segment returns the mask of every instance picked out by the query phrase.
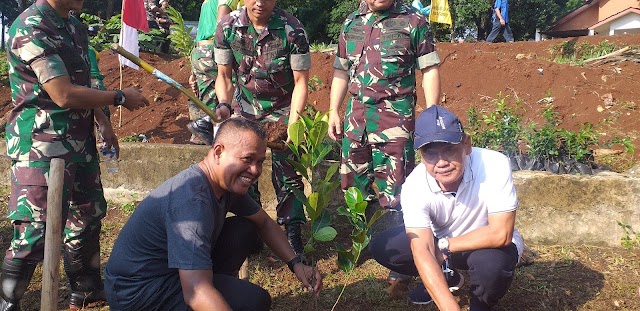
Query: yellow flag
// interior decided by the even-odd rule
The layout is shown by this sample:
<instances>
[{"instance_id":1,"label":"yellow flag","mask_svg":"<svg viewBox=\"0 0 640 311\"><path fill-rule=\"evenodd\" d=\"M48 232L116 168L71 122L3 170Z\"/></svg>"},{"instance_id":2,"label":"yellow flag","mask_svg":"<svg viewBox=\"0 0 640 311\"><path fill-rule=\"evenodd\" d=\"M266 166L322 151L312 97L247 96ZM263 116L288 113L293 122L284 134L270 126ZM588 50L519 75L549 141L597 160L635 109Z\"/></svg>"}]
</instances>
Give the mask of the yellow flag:
<instances>
[{"instance_id":1,"label":"yellow flag","mask_svg":"<svg viewBox=\"0 0 640 311\"><path fill-rule=\"evenodd\" d=\"M431 11L428 19L432 22L447 24L451 26L452 22L449 7L448 0L432 0L431 5Z\"/></svg>"}]
</instances>

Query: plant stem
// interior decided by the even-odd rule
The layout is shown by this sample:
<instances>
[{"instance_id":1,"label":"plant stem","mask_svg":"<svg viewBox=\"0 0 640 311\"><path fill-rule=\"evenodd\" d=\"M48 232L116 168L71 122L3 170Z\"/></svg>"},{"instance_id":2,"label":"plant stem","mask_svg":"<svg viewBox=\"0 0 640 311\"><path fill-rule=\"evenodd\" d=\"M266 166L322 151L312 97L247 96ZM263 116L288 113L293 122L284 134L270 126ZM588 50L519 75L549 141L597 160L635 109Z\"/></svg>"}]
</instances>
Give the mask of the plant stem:
<instances>
[{"instance_id":1,"label":"plant stem","mask_svg":"<svg viewBox=\"0 0 640 311\"><path fill-rule=\"evenodd\" d=\"M358 252L358 254L354 260L354 268L350 270L347 274L346 279L343 285L342 289L333 306L331 310L332 311L334 311L344 292L352 274L354 269L355 269L355 265L358 261L360 256L360 252Z\"/></svg>"}]
</instances>

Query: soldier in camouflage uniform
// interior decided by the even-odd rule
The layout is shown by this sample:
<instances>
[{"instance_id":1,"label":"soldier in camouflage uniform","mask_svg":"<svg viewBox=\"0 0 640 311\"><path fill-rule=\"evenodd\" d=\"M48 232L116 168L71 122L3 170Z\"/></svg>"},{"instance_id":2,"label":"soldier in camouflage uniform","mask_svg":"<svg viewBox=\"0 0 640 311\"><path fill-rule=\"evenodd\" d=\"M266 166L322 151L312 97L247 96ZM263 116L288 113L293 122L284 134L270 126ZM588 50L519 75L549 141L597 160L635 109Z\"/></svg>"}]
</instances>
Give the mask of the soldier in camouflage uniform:
<instances>
[{"instance_id":1,"label":"soldier in camouflage uniform","mask_svg":"<svg viewBox=\"0 0 640 311\"><path fill-rule=\"evenodd\" d=\"M47 200L47 184L50 160L57 157L65 160L62 215L66 222L64 229L64 264L71 288L70 308L81 308L83 304L103 298L100 268L99 235L106 204L101 186L94 130L94 119L99 123L101 133L108 148L119 146L108 119L98 108L114 104L122 104L131 111L149 103L137 90L131 88L115 91L103 91L90 88L90 66L88 56L87 28L76 18L68 13L82 9L82 1L68 0L38 0L18 17L10 28L7 49L10 83L14 108L9 114L6 127L7 155L11 161L11 191L7 214L13 225L13 237L5 256L0 277L0 310L18 310L20 300L27 288L37 263L43 259Z\"/></svg>"},{"instance_id":2,"label":"soldier in camouflage uniform","mask_svg":"<svg viewBox=\"0 0 640 311\"><path fill-rule=\"evenodd\" d=\"M192 85L192 89L205 104L214 111L218 103L215 91L215 82L218 74L217 69L213 54L213 39L215 34L217 23L221 18L227 15L232 11L244 5L244 0L205 0L201 7L198 31L195 41L195 46L191 53L192 75L189 80ZM187 126L192 133L191 143L198 143L197 138L208 145L212 145L213 135L213 125L211 119L190 100L188 104L190 120L194 121Z\"/></svg>"},{"instance_id":3,"label":"soldier in camouflage uniform","mask_svg":"<svg viewBox=\"0 0 640 311\"><path fill-rule=\"evenodd\" d=\"M415 166L415 156L412 137L415 123L416 89L415 68L423 73L423 87L428 107L438 102L440 88L439 69L439 57L436 51L427 18L419 14L412 8L399 0L363 0L356 11L347 17L343 25L334 66L334 76L331 88L329 122L329 136L338 141L343 133L342 144L341 187L345 190L352 186L358 187L368 201L378 200L380 207L394 211L400 210L400 190L405 178ZM378 226L392 225L402 222L401 213L389 213ZM342 128L339 109L348 91L350 95Z\"/></svg>"},{"instance_id":4,"label":"soldier in camouflage uniform","mask_svg":"<svg viewBox=\"0 0 640 311\"><path fill-rule=\"evenodd\" d=\"M364 0L360 5L359 9L350 15L344 23L334 64L334 77L332 82L329 121L329 136L338 141L343 130L342 146L343 156L341 170L343 190L353 185L358 187L369 200L376 200L371 183L379 190L378 198L381 208L400 209L399 203L400 186L413 168L415 160L412 144L416 98L416 86L415 69L420 69L424 75L423 89L429 106L437 103L439 96L439 61L427 19L401 1L388 0L383 1ZM348 90L350 94L343 129L338 111Z\"/></svg>"},{"instance_id":5,"label":"soldier in camouflage uniform","mask_svg":"<svg viewBox=\"0 0 640 311\"><path fill-rule=\"evenodd\" d=\"M216 93L220 102L218 110L226 110L226 106L233 98L232 73L237 72L239 94L237 101L241 116L261 123L274 122L290 124L296 121L303 110L307 100L309 72L311 63L307 36L301 23L293 16L275 6L276 0L245 0L246 7L231 14L220 21L215 37L215 57L219 74L216 84ZM304 189L301 178L286 160L291 151L272 149L272 181L277 197L277 220L280 225L284 224L288 239L297 254L303 253L300 229L300 225L306 221L301 202L295 198L289 186ZM255 184L254 189L254 198L259 200L259 193Z\"/></svg>"}]
</instances>

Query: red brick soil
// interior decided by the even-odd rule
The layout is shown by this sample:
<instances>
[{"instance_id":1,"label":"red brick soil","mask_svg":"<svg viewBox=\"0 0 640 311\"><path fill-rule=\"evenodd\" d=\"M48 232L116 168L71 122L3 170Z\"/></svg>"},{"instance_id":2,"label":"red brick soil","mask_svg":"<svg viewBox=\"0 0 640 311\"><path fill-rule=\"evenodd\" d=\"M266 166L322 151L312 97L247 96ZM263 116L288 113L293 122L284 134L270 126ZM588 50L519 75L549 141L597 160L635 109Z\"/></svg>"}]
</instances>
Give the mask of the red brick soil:
<instances>
[{"instance_id":1,"label":"red brick soil","mask_svg":"<svg viewBox=\"0 0 640 311\"><path fill-rule=\"evenodd\" d=\"M538 102L543 98L553 97L553 104L560 115L563 128L576 130L585 122L596 124L616 113L618 121L612 126L623 133L634 134L640 130L640 108L632 109L633 103L640 106L640 63L627 61L616 64L605 64L594 66L574 66L549 62L552 56L548 48L567 40L552 40L542 42L490 43L438 43L437 48L442 61L441 72L443 104L465 120L467 110L471 107L487 109L493 107L491 99L502 93L521 100L525 123L532 121L540 122L543 104ZM105 77L104 83L110 90L132 86L139 88L152 103L148 108L131 112L123 109L121 117L118 109L112 108L112 122L119 137L143 134L153 143L188 143L190 133L185 127L189 121L186 103L187 97L175 89L142 70L136 71L129 68L122 69L122 85L120 85L120 73L117 56L109 51L101 51L100 68ZM309 102L322 111L327 111L329 104L329 96L334 55L313 52L310 78L316 77L322 83L309 94ZM142 53L140 57L186 87L190 70L189 62L185 59L171 56ZM605 39L619 45L640 45L640 35L624 35L608 37L581 37L576 41L596 44ZM11 107L9 86L1 85L0 93L0 124L4 123L5 115ZM614 104L613 108L598 112L598 106L605 107L603 98L611 94ZM424 96L420 87L418 93L418 112L425 108ZM422 76L418 73L418 86Z\"/></svg>"}]
</instances>

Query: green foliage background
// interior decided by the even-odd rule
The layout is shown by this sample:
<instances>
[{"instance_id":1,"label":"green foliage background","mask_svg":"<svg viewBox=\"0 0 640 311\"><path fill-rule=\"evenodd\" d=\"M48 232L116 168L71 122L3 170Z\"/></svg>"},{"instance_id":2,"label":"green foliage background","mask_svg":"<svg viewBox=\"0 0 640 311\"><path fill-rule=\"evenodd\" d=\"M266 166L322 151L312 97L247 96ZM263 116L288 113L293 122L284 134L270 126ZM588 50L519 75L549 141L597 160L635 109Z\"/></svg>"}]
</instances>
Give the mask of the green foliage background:
<instances>
[{"instance_id":1,"label":"green foliage background","mask_svg":"<svg viewBox=\"0 0 640 311\"><path fill-rule=\"evenodd\" d=\"M345 18L358 7L360 0L277 0L277 5L298 17L304 25L311 42L336 43L341 29L341 25ZM577 7L584 4L584 0L510 0L510 21L511 27L517 40L525 40L534 39L536 28L545 29L555 21ZM491 25L492 6L495 0L448 0L454 21L454 38L471 38L484 40L490 31ZM107 19L121 11L121 0L85 0L83 12L99 16L103 19ZM170 5L183 15L184 20L191 21L198 19L202 0L170 0ZM23 9L22 5L28 6L34 0L1 0L0 5L0 13L8 26ZM451 31L446 25L434 24L434 31L437 41L451 41ZM425 6L430 4L431 0L421 0ZM412 0L398 0L410 3Z\"/></svg>"}]
</instances>

